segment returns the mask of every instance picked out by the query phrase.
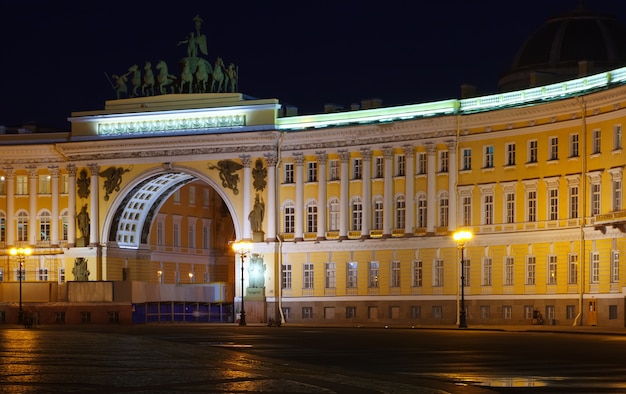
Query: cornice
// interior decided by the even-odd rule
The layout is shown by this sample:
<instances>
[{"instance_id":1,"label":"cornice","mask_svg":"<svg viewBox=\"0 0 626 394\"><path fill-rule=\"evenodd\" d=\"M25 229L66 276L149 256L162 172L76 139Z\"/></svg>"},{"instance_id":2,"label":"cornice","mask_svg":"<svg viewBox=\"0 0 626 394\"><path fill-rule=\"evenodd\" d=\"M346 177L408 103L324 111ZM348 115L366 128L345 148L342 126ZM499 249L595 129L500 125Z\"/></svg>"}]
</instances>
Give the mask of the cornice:
<instances>
[{"instance_id":1,"label":"cornice","mask_svg":"<svg viewBox=\"0 0 626 394\"><path fill-rule=\"evenodd\" d=\"M44 165L54 163L61 163L66 161L55 149L53 144L48 145L22 145L0 146L0 165L8 165L12 164L19 165Z\"/></svg>"}]
</instances>

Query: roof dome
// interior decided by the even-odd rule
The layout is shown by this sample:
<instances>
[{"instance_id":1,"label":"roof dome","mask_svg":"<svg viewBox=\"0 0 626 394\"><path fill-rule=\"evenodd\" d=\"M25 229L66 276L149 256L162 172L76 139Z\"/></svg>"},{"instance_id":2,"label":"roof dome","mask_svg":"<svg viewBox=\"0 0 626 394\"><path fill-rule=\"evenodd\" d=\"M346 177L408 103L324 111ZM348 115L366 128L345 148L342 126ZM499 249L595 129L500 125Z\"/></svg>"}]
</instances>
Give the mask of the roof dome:
<instances>
[{"instance_id":1,"label":"roof dome","mask_svg":"<svg viewBox=\"0 0 626 394\"><path fill-rule=\"evenodd\" d=\"M616 68L626 65L626 28L615 16L594 14L579 5L576 9L566 14L549 19L543 26L530 36L518 52L509 72L500 78L499 87L501 91L510 91L567 80Z\"/></svg>"}]
</instances>

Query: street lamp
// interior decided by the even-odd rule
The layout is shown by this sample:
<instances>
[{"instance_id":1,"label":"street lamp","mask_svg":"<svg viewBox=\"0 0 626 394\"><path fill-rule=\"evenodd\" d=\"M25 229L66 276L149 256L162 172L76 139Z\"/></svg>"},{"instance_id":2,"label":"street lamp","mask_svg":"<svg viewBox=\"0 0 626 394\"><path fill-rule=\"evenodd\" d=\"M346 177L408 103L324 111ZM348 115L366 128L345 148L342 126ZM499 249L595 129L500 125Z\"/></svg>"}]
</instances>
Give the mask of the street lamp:
<instances>
[{"instance_id":1,"label":"street lamp","mask_svg":"<svg viewBox=\"0 0 626 394\"><path fill-rule=\"evenodd\" d=\"M24 273L24 264L26 257L32 254L32 249L29 247L22 247L16 248L14 247L9 250L10 255L14 256L17 258L19 265L19 272L18 276L19 280L19 303L18 320L18 324L21 324L23 319L22 300L22 284Z\"/></svg>"},{"instance_id":2,"label":"street lamp","mask_svg":"<svg viewBox=\"0 0 626 394\"><path fill-rule=\"evenodd\" d=\"M244 260L251 251L253 245L249 242L244 241L241 241L233 243L232 247L234 251L240 255L241 259L241 308L239 326L246 326L244 303Z\"/></svg>"},{"instance_id":3,"label":"street lamp","mask_svg":"<svg viewBox=\"0 0 626 394\"><path fill-rule=\"evenodd\" d=\"M461 252L461 302L459 314L459 328L467 328L467 323L465 306L464 293L464 282L465 278L464 271L464 250L466 246L469 241L473 236L472 232L465 230L461 230L453 233L453 238Z\"/></svg>"}]
</instances>

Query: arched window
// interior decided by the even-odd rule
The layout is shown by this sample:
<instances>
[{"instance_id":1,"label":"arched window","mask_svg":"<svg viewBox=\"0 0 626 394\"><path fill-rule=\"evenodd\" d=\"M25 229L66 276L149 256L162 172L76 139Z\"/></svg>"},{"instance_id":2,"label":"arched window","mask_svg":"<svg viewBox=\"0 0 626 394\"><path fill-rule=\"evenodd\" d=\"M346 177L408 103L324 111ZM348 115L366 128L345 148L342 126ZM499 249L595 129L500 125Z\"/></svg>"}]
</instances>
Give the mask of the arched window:
<instances>
[{"instance_id":1,"label":"arched window","mask_svg":"<svg viewBox=\"0 0 626 394\"><path fill-rule=\"evenodd\" d=\"M51 216L50 212L46 211L42 211L39 218L40 224L40 240L43 241L49 241L50 239L51 220Z\"/></svg>"}]
</instances>

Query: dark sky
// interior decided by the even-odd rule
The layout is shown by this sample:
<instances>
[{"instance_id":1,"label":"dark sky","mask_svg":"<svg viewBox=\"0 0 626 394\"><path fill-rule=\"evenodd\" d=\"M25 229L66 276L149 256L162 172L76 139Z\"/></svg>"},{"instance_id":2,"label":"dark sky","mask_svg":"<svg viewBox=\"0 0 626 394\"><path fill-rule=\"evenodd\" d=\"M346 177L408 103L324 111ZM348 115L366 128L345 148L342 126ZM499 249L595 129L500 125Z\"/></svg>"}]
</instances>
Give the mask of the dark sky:
<instances>
[{"instance_id":1,"label":"dark sky","mask_svg":"<svg viewBox=\"0 0 626 394\"><path fill-rule=\"evenodd\" d=\"M580 0L438 0L308 1L262 0L182 1L44 1L0 1L0 124L13 127L32 120L40 125L68 129L70 112L102 109L105 101L116 97L104 74L123 74L131 65L166 60L171 70L186 53L185 46L175 45L194 30L193 17L198 13L205 21L202 31L208 38L208 58L212 63L218 55L239 67L240 92L259 98L275 98L298 107L301 113L321 112L325 103L333 103L349 107L351 103L374 97L381 98L384 105L406 104L460 97L460 84L472 83L483 93L495 93L499 75L506 72L524 41L550 17L568 12L576 7ZM613 14L626 24L626 2L622 0L585 0L586 8L596 12Z\"/></svg>"}]
</instances>

